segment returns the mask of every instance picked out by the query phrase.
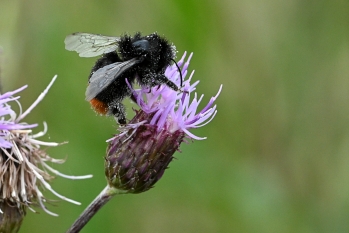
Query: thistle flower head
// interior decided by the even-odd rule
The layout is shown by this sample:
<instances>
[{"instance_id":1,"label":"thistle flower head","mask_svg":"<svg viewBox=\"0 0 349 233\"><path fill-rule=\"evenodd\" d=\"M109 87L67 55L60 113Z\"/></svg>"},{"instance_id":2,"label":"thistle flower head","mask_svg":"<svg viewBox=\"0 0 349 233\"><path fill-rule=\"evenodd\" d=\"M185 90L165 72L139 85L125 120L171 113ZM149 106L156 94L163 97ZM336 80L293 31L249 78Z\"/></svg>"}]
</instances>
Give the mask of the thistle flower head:
<instances>
[{"instance_id":1,"label":"thistle flower head","mask_svg":"<svg viewBox=\"0 0 349 233\"><path fill-rule=\"evenodd\" d=\"M14 91L5 93L0 96L0 200L1 206L5 205L15 207L24 214L27 207L35 212L34 207L38 206L49 214L56 216L56 214L49 211L45 205L46 199L41 190L45 188L61 199L76 204L81 204L65 197L61 195L52 189L49 183L54 177L50 173L72 179L79 179L88 178L92 176L81 176L77 177L64 175L50 167L47 162L61 164L64 160L51 158L47 153L42 147L54 147L60 145L59 143L41 141L37 139L47 132L47 126L44 122L44 131L33 134L31 130L39 125L37 124L28 124L22 121L25 116L29 114L34 107L42 100L55 80L56 75L49 85L33 104L27 110L23 112L19 99L20 97L16 95L28 86L24 86ZM19 107L19 115L11 107L10 103L16 103ZM7 210L1 209L1 214Z\"/></svg>"},{"instance_id":2,"label":"thistle flower head","mask_svg":"<svg viewBox=\"0 0 349 233\"><path fill-rule=\"evenodd\" d=\"M222 88L221 85L216 96L212 97L208 103L201 111L197 109L203 98L203 94L198 100L197 94L194 92L199 82L190 83L194 73L193 71L187 79L187 70L192 54L191 54L185 63L186 52L178 63L184 80L181 92L177 92L165 85L151 88L142 87L140 90L134 90L129 86L133 91L133 97L141 109L137 111L135 117L125 126L121 128L121 133L109 140L109 145L107 151L105 170L107 179L110 186L128 193L138 193L146 191L152 187L162 176L166 168L173 158L173 154L178 150L180 145L185 138L189 138L198 140L207 139L204 137L199 137L191 133L190 129L202 127L211 121L217 112L216 105L213 105ZM181 83L179 71L176 65L172 65L166 69L165 76L178 86Z\"/></svg>"}]
</instances>

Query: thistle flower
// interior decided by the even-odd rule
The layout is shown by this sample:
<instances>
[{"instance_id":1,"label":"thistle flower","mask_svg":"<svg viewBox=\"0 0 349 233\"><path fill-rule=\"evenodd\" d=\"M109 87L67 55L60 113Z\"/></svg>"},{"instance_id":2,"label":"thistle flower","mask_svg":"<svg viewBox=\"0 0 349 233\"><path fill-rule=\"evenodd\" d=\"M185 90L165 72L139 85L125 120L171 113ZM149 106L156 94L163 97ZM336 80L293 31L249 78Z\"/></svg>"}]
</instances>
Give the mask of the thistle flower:
<instances>
[{"instance_id":1,"label":"thistle flower","mask_svg":"<svg viewBox=\"0 0 349 233\"><path fill-rule=\"evenodd\" d=\"M18 99L21 97L15 95L27 88L26 85L14 91L5 93L0 96L0 180L0 232L16 232L16 230L9 230L11 226L18 227L17 231L27 208L35 212L34 207L38 206L50 215L57 216L57 214L50 212L43 203L48 202L41 191L43 188L48 190L61 199L76 204L80 203L65 197L52 189L49 183L54 177L48 171L55 175L71 179L81 179L90 178L90 175L84 176L68 176L60 173L49 166L46 162L61 164L65 160L51 158L41 146L50 147L55 147L61 143L39 141L38 138L44 135L47 131L47 125L44 121L44 130L35 134L32 133L32 129L38 126L38 124L28 124L22 121L44 97L56 79L56 75L47 87L38 98L26 111L22 112L22 108ZM11 102L17 103L19 107L19 115L9 105Z\"/></svg>"},{"instance_id":2,"label":"thistle flower","mask_svg":"<svg viewBox=\"0 0 349 233\"><path fill-rule=\"evenodd\" d=\"M217 112L216 105L212 106L222 90L222 84L218 92L202 110L198 111L198 106L203 99L203 95L198 99L195 91L199 81L190 84L194 71L186 80L187 70L192 53L184 64L186 52L178 63L178 65L181 69L183 80L182 92L177 92L164 85L152 88L142 88L138 90L134 90L130 84L128 84L133 93L132 97L140 107L135 116L128 124L120 128L121 133L106 141L109 143L105 160L105 172L108 183L104 189L90 204L73 224L67 233L79 232L101 207L117 194L130 193L140 193L149 190L162 176L166 168L173 158L173 154L178 150L180 145L186 138L198 140L207 139L204 137L199 137L191 133L190 129L202 127L211 121ZM167 68L165 72L166 77L168 78L178 86L182 81L176 64ZM192 100L191 95L195 95Z\"/></svg>"},{"instance_id":3,"label":"thistle flower","mask_svg":"<svg viewBox=\"0 0 349 233\"><path fill-rule=\"evenodd\" d=\"M184 64L186 52L178 63L178 67L182 67L183 81L182 92L177 92L164 85L157 87L134 90L129 86L133 91L133 97L142 110L136 111L136 116L125 126L121 128L121 133L109 140L105 165L105 172L109 185L125 193L138 193L146 191L152 187L162 176L169 163L172 161L174 153L178 150L181 143L187 138L199 140L207 139L204 137L199 137L191 133L190 129L202 127L211 121L217 112L216 107L213 103L221 92L222 84L220 87L217 95L211 98L209 102L202 110L198 111L198 106L203 99L203 95L198 99L195 90L199 82L190 83L194 73L193 71L186 80L188 66L192 56L192 53ZM178 85L181 83L180 76L176 65L167 68L165 74L171 81ZM195 95L194 96L191 102L191 95Z\"/></svg>"}]
</instances>

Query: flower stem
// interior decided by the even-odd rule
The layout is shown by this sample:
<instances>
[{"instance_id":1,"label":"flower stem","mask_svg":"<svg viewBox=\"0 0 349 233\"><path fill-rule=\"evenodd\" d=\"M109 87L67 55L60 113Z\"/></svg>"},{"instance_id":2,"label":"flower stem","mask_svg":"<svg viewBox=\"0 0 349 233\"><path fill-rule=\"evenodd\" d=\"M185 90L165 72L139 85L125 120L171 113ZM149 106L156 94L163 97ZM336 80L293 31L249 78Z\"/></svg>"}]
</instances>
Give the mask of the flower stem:
<instances>
[{"instance_id":1,"label":"flower stem","mask_svg":"<svg viewBox=\"0 0 349 233\"><path fill-rule=\"evenodd\" d=\"M66 233L74 233L79 232L98 211L103 206L113 197L117 194L125 193L124 192L124 191L116 189L107 185L102 191L91 203L73 224L70 228Z\"/></svg>"}]
</instances>

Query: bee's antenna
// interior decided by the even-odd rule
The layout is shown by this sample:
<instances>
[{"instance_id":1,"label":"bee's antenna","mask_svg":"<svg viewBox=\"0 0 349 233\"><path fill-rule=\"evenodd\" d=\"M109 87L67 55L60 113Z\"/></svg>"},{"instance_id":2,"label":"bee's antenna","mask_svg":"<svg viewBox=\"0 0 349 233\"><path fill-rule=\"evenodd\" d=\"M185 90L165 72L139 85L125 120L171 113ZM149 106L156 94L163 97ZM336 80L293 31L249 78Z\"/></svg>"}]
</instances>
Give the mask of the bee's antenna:
<instances>
[{"instance_id":1,"label":"bee's antenna","mask_svg":"<svg viewBox=\"0 0 349 233\"><path fill-rule=\"evenodd\" d=\"M181 69L180 68L174 59L170 59L173 61L177 68L179 72L181 80L181 86L180 84L181 88L183 84L183 79Z\"/></svg>"}]
</instances>

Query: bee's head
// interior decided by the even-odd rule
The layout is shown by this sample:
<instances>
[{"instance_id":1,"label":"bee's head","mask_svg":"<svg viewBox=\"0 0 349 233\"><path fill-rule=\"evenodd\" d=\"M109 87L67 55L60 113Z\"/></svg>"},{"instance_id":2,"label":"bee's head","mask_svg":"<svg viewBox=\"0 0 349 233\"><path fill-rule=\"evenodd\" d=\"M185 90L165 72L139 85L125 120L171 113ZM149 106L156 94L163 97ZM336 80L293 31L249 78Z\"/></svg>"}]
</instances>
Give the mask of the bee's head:
<instances>
[{"instance_id":1,"label":"bee's head","mask_svg":"<svg viewBox=\"0 0 349 233\"><path fill-rule=\"evenodd\" d=\"M120 52L123 59L128 60L135 57L142 57L142 63L139 65L148 67L157 72L164 71L172 62L175 57L175 50L173 46L164 38L155 33L143 37L140 33L136 33L133 38L126 36L122 37L121 41L119 44Z\"/></svg>"},{"instance_id":2,"label":"bee's head","mask_svg":"<svg viewBox=\"0 0 349 233\"><path fill-rule=\"evenodd\" d=\"M143 39L132 43L132 46L133 44L135 50L141 54L146 53L149 51L150 47L149 41L145 40L147 39Z\"/></svg>"}]
</instances>

